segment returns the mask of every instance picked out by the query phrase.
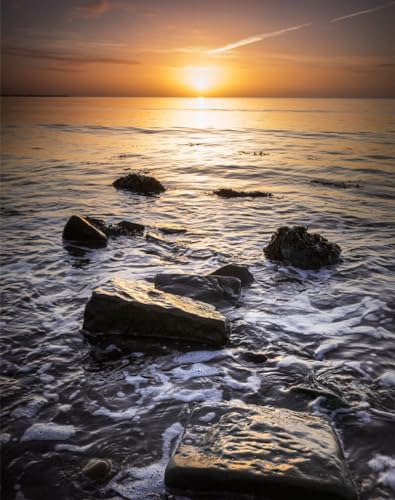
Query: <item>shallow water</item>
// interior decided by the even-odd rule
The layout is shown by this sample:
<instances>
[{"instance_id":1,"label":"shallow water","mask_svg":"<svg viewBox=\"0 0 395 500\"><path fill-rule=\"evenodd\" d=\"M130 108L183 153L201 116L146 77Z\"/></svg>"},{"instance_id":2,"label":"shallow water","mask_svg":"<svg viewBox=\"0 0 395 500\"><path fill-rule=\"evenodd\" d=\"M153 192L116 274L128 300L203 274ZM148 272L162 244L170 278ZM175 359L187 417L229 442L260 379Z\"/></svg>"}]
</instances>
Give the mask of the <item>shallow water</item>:
<instances>
[{"instance_id":1,"label":"shallow water","mask_svg":"<svg viewBox=\"0 0 395 500\"><path fill-rule=\"evenodd\" d=\"M200 401L237 400L310 412L330 419L344 446L344 452L363 499L390 499L395 495L394 422L395 418L394 263L395 126L393 100L219 99L148 99L7 98L2 105L2 273L3 281L2 352L2 458L4 498L33 499L160 498L163 493L163 470L192 405ZM171 347L161 351L125 353L93 351L80 333L84 308L93 288L114 276L130 279L151 278L159 271L206 273L227 262L247 263L257 280L243 294L240 306L226 312L232 321L232 337L225 349L183 352ZM266 262L261 250L277 227L287 224L304 224L343 246L343 263L314 273ZM111 241L107 249L70 254L62 245L61 231L71 213L142 222L153 228L166 222L187 228L186 234L162 236L166 241L121 238ZM115 190L111 182L130 169L151 172L169 188L160 198L147 198ZM95 486L81 476L81 470L90 457L110 458L114 476L106 483ZM271 191L273 198L224 200L209 193L220 186ZM347 190L310 182L314 180L353 183ZM269 360L256 364L244 354L263 351ZM313 394L302 387L319 389Z\"/></svg>"}]
</instances>

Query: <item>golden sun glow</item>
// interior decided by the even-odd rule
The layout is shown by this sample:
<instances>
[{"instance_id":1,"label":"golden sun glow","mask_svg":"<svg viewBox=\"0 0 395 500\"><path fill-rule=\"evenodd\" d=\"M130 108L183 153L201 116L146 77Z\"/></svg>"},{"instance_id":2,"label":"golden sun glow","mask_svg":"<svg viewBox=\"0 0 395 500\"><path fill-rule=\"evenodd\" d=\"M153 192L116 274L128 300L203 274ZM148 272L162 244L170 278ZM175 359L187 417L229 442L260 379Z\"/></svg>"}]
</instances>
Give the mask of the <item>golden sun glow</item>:
<instances>
[{"instance_id":1,"label":"golden sun glow","mask_svg":"<svg viewBox=\"0 0 395 500\"><path fill-rule=\"evenodd\" d=\"M220 72L219 68L215 67L201 67L189 66L184 68L183 69L183 80L187 86L195 91L199 95L203 95L215 89L215 87L219 84L220 78Z\"/></svg>"}]
</instances>

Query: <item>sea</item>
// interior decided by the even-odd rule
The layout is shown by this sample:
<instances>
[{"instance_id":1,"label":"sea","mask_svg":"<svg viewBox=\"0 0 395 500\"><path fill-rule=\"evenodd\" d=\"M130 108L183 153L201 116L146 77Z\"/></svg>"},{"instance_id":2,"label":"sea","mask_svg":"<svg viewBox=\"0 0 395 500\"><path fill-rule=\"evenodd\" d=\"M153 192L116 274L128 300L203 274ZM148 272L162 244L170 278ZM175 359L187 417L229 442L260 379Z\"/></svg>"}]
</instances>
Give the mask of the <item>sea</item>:
<instances>
[{"instance_id":1,"label":"sea","mask_svg":"<svg viewBox=\"0 0 395 500\"><path fill-rule=\"evenodd\" d=\"M19 500L166 499L163 472L193 406L202 402L237 401L304 412L329 420L339 439L362 500L379 500L395 498L395 238L395 100L381 99L155 98L9 97L2 99L1 240L2 313L1 322L1 436L2 498ZM84 309L93 289L116 277L128 280L150 280L160 272L206 274L227 263L248 265L256 280L244 290L239 304L225 311L233 330L225 348L196 347L192 350L171 346L123 351L113 344L104 348L91 345L81 331ZM342 246L342 263L311 272L266 259L263 252L276 228L300 224ZM145 224L149 235L112 239L106 249L70 251L62 242L63 227L72 214L103 218L110 223L126 220ZM112 182L126 173L140 171L154 176L168 188L160 197L146 197L114 189ZM81 471L91 458L111 460L112 472L103 482L90 482ZM217 188L270 191L272 198L223 199L212 193ZM184 228L186 233L162 234L158 228L166 224Z\"/></svg>"}]
</instances>

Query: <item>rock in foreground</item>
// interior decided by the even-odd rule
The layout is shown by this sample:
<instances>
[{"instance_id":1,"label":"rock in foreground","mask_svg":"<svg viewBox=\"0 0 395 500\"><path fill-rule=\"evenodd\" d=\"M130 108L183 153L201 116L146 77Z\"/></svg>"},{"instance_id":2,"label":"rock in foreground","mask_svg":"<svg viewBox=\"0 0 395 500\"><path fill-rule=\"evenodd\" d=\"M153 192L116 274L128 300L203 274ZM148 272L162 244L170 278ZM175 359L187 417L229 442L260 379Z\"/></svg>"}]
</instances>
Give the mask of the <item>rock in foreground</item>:
<instances>
[{"instance_id":1,"label":"rock in foreground","mask_svg":"<svg viewBox=\"0 0 395 500\"><path fill-rule=\"evenodd\" d=\"M99 229L90 223L88 219L80 216L72 215L66 224L63 231L63 239L79 245L91 248L102 248L107 246L107 236Z\"/></svg>"},{"instance_id":2,"label":"rock in foreground","mask_svg":"<svg viewBox=\"0 0 395 500\"><path fill-rule=\"evenodd\" d=\"M254 280L254 278L248 267L244 265L228 264L218 269L210 274L210 276L224 276L237 278L241 281L241 285L244 286L251 284Z\"/></svg>"},{"instance_id":3,"label":"rock in foreground","mask_svg":"<svg viewBox=\"0 0 395 500\"><path fill-rule=\"evenodd\" d=\"M240 191L228 188L220 188L222 189L215 190L214 193L216 195L225 198L233 198L248 197L252 198L265 197L265 198L272 197L272 194L267 192L257 191Z\"/></svg>"},{"instance_id":4,"label":"rock in foreground","mask_svg":"<svg viewBox=\"0 0 395 500\"><path fill-rule=\"evenodd\" d=\"M136 193L150 196L159 194L165 191L165 187L156 179L153 177L149 176L139 173L130 173L126 175L119 178L113 182L113 186L117 189L121 189L131 191Z\"/></svg>"},{"instance_id":5,"label":"rock in foreground","mask_svg":"<svg viewBox=\"0 0 395 500\"><path fill-rule=\"evenodd\" d=\"M205 276L181 274L157 274L154 279L155 287L166 292L179 295L184 296L218 306L232 304L236 304L240 296L241 290L241 283L239 278L219 276Z\"/></svg>"},{"instance_id":6,"label":"rock in foreground","mask_svg":"<svg viewBox=\"0 0 395 500\"><path fill-rule=\"evenodd\" d=\"M222 346L228 340L229 327L225 318L211 306L200 302L170 294L154 288L152 284L144 281L129 281L114 279L105 286L94 291L85 309L83 329L93 335L108 334L126 335L130 337L147 337L168 340L180 340L188 343L193 342L217 346Z\"/></svg>"},{"instance_id":7,"label":"rock in foreground","mask_svg":"<svg viewBox=\"0 0 395 500\"><path fill-rule=\"evenodd\" d=\"M130 236L141 235L144 233L145 227L144 225L138 223L127 221L122 221L115 224L110 224L101 219L90 217L85 217L91 224L104 233L107 237L111 237L115 238L119 236Z\"/></svg>"},{"instance_id":8,"label":"rock in foreground","mask_svg":"<svg viewBox=\"0 0 395 500\"><path fill-rule=\"evenodd\" d=\"M305 227L301 226L297 226L291 227L285 226L278 229L272 237L268 246L264 248L264 253L267 258L271 260L283 261L297 267L304 269L317 269L323 266L334 264L340 261L341 248L336 243L331 243L320 235L309 233Z\"/></svg>"},{"instance_id":9,"label":"rock in foreground","mask_svg":"<svg viewBox=\"0 0 395 500\"><path fill-rule=\"evenodd\" d=\"M305 500L356 500L357 496L339 445L330 425L322 419L294 411L236 403L221 403L198 406L192 413L181 441L165 472L165 483L172 492L182 494L193 492L204 493L228 498L225 494L249 493L258 498L272 498L278 500L297 498Z\"/></svg>"}]
</instances>

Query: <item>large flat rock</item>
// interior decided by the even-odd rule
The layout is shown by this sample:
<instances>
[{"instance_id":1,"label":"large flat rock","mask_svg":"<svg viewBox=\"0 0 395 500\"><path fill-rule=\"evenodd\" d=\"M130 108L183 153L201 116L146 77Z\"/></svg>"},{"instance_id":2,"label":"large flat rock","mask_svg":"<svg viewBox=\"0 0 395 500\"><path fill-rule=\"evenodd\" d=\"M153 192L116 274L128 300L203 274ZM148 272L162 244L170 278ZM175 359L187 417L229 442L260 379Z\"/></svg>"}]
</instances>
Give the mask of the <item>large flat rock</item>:
<instances>
[{"instance_id":1,"label":"large flat rock","mask_svg":"<svg viewBox=\"0 0 395 500\"><path fill-rule=\"evenodd\" d=\"M95 335L106 334L113 334L126 335L134 337L147 337L195 342L216 346L220 346L226 343L229 333L229 326L223 315L216 311L214 307L207 304L161 291L154 288L152 284L144 281L129 281L114 279L103 287L98 289L94 290L85 310L83 329Z\"/></svg>"},{"instance_id":2,"label":"large flat rock","mask_svg":"<svg viewBox=\"0 0 395 500\"><path fill-rule=\"evenodd\" d=\"M204 276L183 274L164 273L155 275L154 283L156 288L167 292L191 298L217 306L224 306L237 303L241 293L241 283L238 278L221 276Z\"/></svg>"},{"instance_id":3,"label":"large flat rock","mask_svg":"<svg viewBox=\"0 0 395 500\"><path fill-rule=\"evenodd\" d=\"M203 404L194 408L181 441L165 472L165 483L172 492L195 495L204 493L214 495L214 498L235 498L235 492L252 494L256 498L274 499L333 500L358 498L336 437L328 423L320 418L280 408L262 407L240 403Z\"/></svg>"}]
</instances>

